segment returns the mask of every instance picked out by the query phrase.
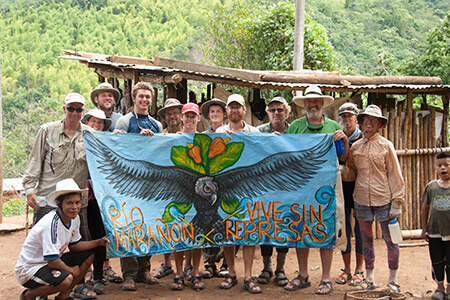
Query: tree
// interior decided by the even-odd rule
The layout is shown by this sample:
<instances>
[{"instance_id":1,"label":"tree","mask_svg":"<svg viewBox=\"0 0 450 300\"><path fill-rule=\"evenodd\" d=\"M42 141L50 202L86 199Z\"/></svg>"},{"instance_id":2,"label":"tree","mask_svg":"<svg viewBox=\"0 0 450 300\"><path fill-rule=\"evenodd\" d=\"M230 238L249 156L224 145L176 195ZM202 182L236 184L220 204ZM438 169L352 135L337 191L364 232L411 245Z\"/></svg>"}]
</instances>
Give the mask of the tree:
<instances>
[{"instance_id":1,"label":"tree","mask_svg":"<svg viewBox=\"0 0 450 300\"><path fill-rule=\"evenodd\" d=\"M450 12L448 12L441 25L431 30L427 35L427 40L422 54L413 56L405 65L400 68L402 74L426 76L439 76L442 80L444 84L450 84Z\"/></svg>"},{"instance_id":2,"label":"tree","mask_svg":"<svg viewBox=\"0 0 450 300\"><path fill-rule=\"evenodd\" d=\"M293 56L295 21L295 4L283 2L267 7L263 5L249 4L244 1L235 1L230 5L221 7L204 27L207 35L205 46L203 50L208 62L221 66L248 69L273 70L293 70ZM305 18L304 69L313 69L332 70L337 69L332 46L328 39L326 32L323 26L313 21L311 17L306 14Z\"/></svg>"}]
</instances>

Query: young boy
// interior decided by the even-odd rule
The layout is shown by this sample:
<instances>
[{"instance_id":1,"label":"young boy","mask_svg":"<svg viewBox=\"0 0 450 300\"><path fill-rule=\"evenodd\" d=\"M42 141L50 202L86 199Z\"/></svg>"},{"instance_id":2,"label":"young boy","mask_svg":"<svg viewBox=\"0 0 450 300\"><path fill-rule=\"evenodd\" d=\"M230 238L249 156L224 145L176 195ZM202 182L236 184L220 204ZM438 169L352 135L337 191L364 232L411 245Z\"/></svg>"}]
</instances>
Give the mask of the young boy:
<instances>
[{"instance_id":1,"label":"young boy","mask_svg":"<svg viewBox=\"0 0 450 300\"><path fill-rule=\"evenodd\" d=\"M429 251L432 264L432 277L437 283L437 288L431 299L447 299L449 295L445 293L444 280L444 272L447 276L447 293L450 293L450 270L448 265L450 262L450 172L450 153L443 152L436 155L436 169L439 179L430 182L425 189L422 198L422 209L421 213L422 231L422 238L429 242Z\"/></svg>"},{"instance_id":2,"label":"young boy","mask_svg":"<svg viewBox=\"0 0 450 300\"><path fill-rule=\"evenodd\" d=\"M47 205L57 208L44 216L31 230L24 243L15 268L16 278L26 288L20 296L20 300L32 299L57 293L59 295L54 299L71 299L70 294L73 288L83 279L86 272L92 263L94 255L88 250L100 246L105 246L108 241L106 237L90 241L80 241L81 237L79 230L80 222L78 214L81 207L81 197L86 193L88 189L80 189L73 179L63 179L56 184L56 190L47 196ZM86 299L94 299L97 295L88 289L84 283L74 290L74 296ZM69 246L70 252L63 253Z\"/></svg>"}]
</instances>

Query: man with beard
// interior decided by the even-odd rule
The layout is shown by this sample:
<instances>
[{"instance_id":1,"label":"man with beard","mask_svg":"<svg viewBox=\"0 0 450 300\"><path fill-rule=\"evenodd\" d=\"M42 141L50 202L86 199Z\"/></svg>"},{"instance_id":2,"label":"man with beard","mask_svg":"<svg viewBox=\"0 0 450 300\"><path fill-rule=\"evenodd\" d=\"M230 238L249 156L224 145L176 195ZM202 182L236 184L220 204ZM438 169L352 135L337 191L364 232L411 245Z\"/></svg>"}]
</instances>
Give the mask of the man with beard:
<instances>
[{"instance_id":1,"label":"man with beard","mask_svg":"<svg viewBox=\"0 0 450 300\"><path fill-rule=\"evenodd\" d=\"M104 112L106 116L106 118L111 120L112 124L109 129L109 131L114 131L116 124L118 120L122 115L118 113L114 112L115 105L119 100L120 94L118 90L114 88L111 84L107 83L100 83L98 87L92 91L90 97L92 102L96 107Z\"/></svg>"},{"instance_id":2,"label":"man with beard","mask_svg":"<svg viewBox=\"0 0 450 300\"><path fill-rule=\"evenodd\" d=\"M289 134L314 134L333 133L334 141L343 140L344 149L345 153L339 155L339 159L343 161L347 160L349 153L349 146L347 141L347 137L341 129L338 123L333 120L326 118L322 113L322 108L331 105L335 98L323 94L318 86L310 86L305 91L304 96L300 96L294 97L293 101L295 104L305 108L306 112L306 116L296 120L291 124L286 133ZM311 283L308 279L308 261L310 248L296 248L299 271L298 276L285 286L285 290L294 291L300 288L310 287ZM333 289L330 275L333 253L333 248L321 248L320 253L322 265L322 276L321 281L316 293L322 295L331 293Z\"/></svg>"},{"instance_id":3,"label":"man with beard","mask_svg":"<svg viewBox=\"0 0 450 300\"><path fill-rule=\"evenodd\" d=\"M228 97L226 109L230 124L219 127L216 131L216 133L224 133L243 132L247 133L256 132L254 133L260 132L257 128L249 125L243 121L246 111L244 98L238 94L233 94ZM243 246L244 265L245 271L243 288L254 294L263 292L262 290L256 283L252 275L252 268L255 250L255 246ZM229 267L229 274L225 275L225 278L222 282L219 287L223 289L229 289L238 283L235 267L235 247L231 246L232 247L224 247L225 258Z\"/></svg>"},{"instance_id":4,"label":"man with beard","mask_svg":"<svg viewBox=\"0 0 450 300\"><path fill-rule=\"evenodd\" d=\"M164 133L173 133L182 132L183 128L181 110L183 106L180 101L174 98L169 98L164 102L164 107L159 110L158 113L162 120L165 120L167 126L164 130Z\"/></svg>"}]
</instances>

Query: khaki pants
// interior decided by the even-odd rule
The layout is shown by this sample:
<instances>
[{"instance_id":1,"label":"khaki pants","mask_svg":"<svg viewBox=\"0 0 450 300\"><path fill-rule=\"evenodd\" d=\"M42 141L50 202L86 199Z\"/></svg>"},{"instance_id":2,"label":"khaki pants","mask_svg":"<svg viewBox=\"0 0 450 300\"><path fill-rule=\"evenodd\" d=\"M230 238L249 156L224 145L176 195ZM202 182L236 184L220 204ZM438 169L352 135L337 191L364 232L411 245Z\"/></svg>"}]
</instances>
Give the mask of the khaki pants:
<instances>
[{"instance_id":1,"label":"khaki pants","mask_svg":"<svg viewBox=\"0 0 450 300\"><path fill-rule=\"evenodd\" d=\"M150 260L151 256L144 256L142 257L128 257L120 258L121 267L122 273L124 280L128 277L135 279L139 277L143 278L145 273L149 273L150 271Z\"/></svg>"}]
</instances>

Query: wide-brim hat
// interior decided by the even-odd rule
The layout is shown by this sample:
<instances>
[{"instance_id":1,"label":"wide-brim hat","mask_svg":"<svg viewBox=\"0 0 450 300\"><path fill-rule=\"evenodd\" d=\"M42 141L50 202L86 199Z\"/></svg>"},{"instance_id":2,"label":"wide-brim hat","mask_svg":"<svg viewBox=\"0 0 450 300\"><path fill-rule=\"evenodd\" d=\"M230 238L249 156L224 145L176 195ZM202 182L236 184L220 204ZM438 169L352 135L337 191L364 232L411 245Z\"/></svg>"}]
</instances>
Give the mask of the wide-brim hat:
<instances>
[{"instance_id":1,"label":"wide-brim hat","mask_svg":"<svg viewBox=\"0 0 450 300\"><path fill-rule=\"evenodd\" d=\"M106 117L105 112L99 109L92 109L82 117L81 121L83 124L87 124L86 123L90 117L95 117L104 120L104 126L103 131L107 131L111 126L112 124L112 120L107 118Z\"/></svg>"},{"instance_id":2,"label":"wide-brim hat","mask_svg":"<svg viewBox=\"0 0 450 300\"><path fill-rule=\"evenodd\" d=\"M72 193L79 193L81 194L81 198L85 195L88 190L87 188L85 189L80 189L77 184L72 178L68 178L57 182L55 191L51 193L47 196L47 204L52 207L57 207L56 200L57 197L61 195Z\"/></svg>"},{"instance_id":3,"label":"wide-brim hat","mask_svg":"<svg viewBox=\"0 0 450 300\"><path fill-rule=\"evenodd\" d=\"M383 127L385 126L387 122L387 118L382 115L382 112L380 108L376 105L370 104L372 105L367 106L365 110L357 115L357 119L360 124L362 124L364 116L370 116L378 118L382 121Z\"/></svg>"},{"instance_id":4,"label":"wide-brim hat","mask_svg":"<svg viewBox=\"0 0 450 300\"><path fill-rule=\"evenodd\" d=\"M164 105L165 106L158 111L158 115L163 119L165 119L165 113L166 109L173 107L177 107L181 110L183 106L179 100L174 98L169 98L165 101Z\"/></svg>"},{"instance_id":5,"label":"wide-brim hat","mask_svg":"<svg viewBox=\"0 0 450 300\"><path fill-rule=\"evenodd\" d=\"M327 107L331 105L335 99L331 96L325 95L322 94L321 90L318 86L312 85L307 88L304 93L303 96L296 96L293 98L293 102L297 105L304 107L304 101L306 100L323 99L324 101L323 107Z\"/></svg>"},{"instance_id":6,"label":"wide-brim hat","mask_svg":"<svg viewBox=\"0 0 450 300\"><path fill-rule=\"evenodd\" d=\"M92 91L90 95L91 100L95 107L96 106L97 108L97 104L94 99L100 92L112 92L114 96L115 103L118 103L120 95L120 92L116 89L109 83L105 83L107 82L103 83L100 83L97 88Z\"/></svg>"},{"instance_id":7,"label":"wide-brim hat","mask_svg":"<svg viewBox=\"0 0 450 300\"><path fill-rule=\"evenodd\" d=\"M204 117L208 119L209 119L209 110L210 106L214 105L218 105L222 107L224 111L225 115L226 113L226 103L223 101L217 98L214 98L204 103L201 107L201 112Z\"/></svg>"}]
</instances>

